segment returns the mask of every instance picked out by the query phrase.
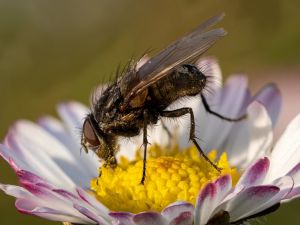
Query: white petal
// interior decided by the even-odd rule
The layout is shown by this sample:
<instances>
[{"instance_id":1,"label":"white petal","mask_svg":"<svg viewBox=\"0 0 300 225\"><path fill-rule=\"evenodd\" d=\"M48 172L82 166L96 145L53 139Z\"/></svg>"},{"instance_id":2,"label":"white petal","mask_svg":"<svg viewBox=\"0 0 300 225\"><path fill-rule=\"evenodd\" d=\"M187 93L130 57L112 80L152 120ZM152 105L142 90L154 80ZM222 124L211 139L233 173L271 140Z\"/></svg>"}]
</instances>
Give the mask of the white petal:
<instances>
[{"instance_id":1,"label":"white petal","mask_svg":"<svg viewBox=\"0 0 300 225\"><path fill-rule=\"evenodd\" d=\"M66 125L67 128L72 135L74 139L74 141L80 144L80 135L85 116L89 113L89 112L88 108L81 104L77 102L66 102L68 103L63 103L58 106L57 109L58 113Z\"/></svg>"},{"instance_id":2,"label":"white petal","mask_svg":"<svg viewBox=\"0 0 300 225\"><path fill-rule=\"evenodd\" d=\"M246 99L248 95L247 88L247 79L243 76L231 76L226 82L224 88L220 91L218 91L215 95L208 99L208 102L212 110L224 116L232 118L236 118L241 115ZM220 149L225 139L226 139L234 124L234 123L222 120L213 115L210 115L204 111L205 113L199 114L203 117L196 121L198 131L197 136L205 143L202 143L203 148L209 150L216 149L223 150L225 149ZM215 131L223 131L217 133L217 135Z\"/></svg>"},{"instance_id":3,"label":"white petal","mask_svg":"<svg viewBox=\"0 0 300 225\"><path fill-rule=\"evenodd\" d=\"M282 98L280 92L280 91L276 85L274 84L269 84L262 88L258 94L254 97L255 100L261 102L266 108L270 117L272 122L272 126L275 127L276 124L278 119L282 103Z\"/></svg>"},{"instance_id":4,"label":"white petal","mask_svg":"<svg viewBox=\"0 0 300 225\"><path fill-rule=\"evenodd\" d=\"M289 125L275 146L271 154L271 159L270 171L267 178L267 182L269 179L270 181L283 176L286 174L294 167L299 163L300 159L300 137L299 139L300 133L300 115L298 115Z\"/></svg>"},{"instance_id":5,"label":"white petal","mask_svg":"<svg viewBox=\"0 0 300 225\"><path fill-rule=\"evenodd\" d=\"M118 160L121 156L123 156L130 160L134 160L137 151L143 151L142 138L141 136L137 136L139 137L129 138L119 137L118 143L120 148L119 152L118 152L117 156Z\"/></svg>"},{"instance_id":6,"label":"white petal","mask_svg":"<svg viewBox=\"0 0 300 225\"><path fill-rule=\"evenodd\" d=\"M74 140L70 133L66 130L65 126L58 120L52 117L48 116L47 117L43 117L39 119L39 124L48 132L52 135L64 145L66 146L66 148L73 156L78 163L79 166L82 171L86 171L86 176L87 182L85 183L89 183L89 179L90 179L97 176L97 171L99 166L99 162L98 157L93 153L95 152L90 151L87 153L83 152L78 142L74 142Z\"/></svg>"},{"instance_id":7,"label":"white petal","mask_svg":"<svg viewBox=\"0 0 300 225\"><path fill-rule=\"evenodd\" d=\"M5 140L6 145L10 147L13 151L18 151L18 155L15 156L27 166L24 169L34 173L61 187L74 187L75 183L86 186L86 181L87 174L79 165L75 157L71 154L69 150L56 139L38 126L28 121L18 121L15 125L9 132Z\"/></svg>"},{"instance_id":8,"label":"white petal","mask_svg":"<svg viewBox=\"0 0 300 225\"><path fill-rule=\"evenodd\" d=\"M265 155L268 150L270 150L273 138L272 125L271 121L266 110L263 105L257 102L254 102L249 105L247 116L249 117L245 121L237 122L234 126L228 138L225 148L228 154L230 163L235 166L242 168L244 168L257 159L263 155Z\"/></svg>"},{"instance_id":9,"label":"white petal","mask_svg":"<svg viewBox=\"0 0 300 225\"><path fill-rule=\"evenodd\" d=\"M249 107L249 111L252 113L249 113L250 137L250 144L248 148L248 151L246 165L247 165L257 159L269 152L272 146L273 138L272 123L270 118L264 106L256 102L253 102Z\"/></svg>"}]
</instances>

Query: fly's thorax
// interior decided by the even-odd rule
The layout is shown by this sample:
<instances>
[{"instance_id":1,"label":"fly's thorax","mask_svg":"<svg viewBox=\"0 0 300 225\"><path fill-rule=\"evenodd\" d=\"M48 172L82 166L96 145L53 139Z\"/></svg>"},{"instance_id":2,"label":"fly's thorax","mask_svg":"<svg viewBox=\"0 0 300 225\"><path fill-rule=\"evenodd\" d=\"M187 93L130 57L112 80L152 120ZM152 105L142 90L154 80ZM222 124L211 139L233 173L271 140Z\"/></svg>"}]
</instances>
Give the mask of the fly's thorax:
<instances>
[{"instance_id":1,"label":"fly's thorax","mask_svg":"<svg viewBox=\"0 0 300 225\"><path fill-rule=\"evenodd\" d=\"M176 68L168 75L165 78L160 80L153 85L149 87L149 95L153 103L163 108L169 106L173 102L182 97L189 96L193 96L201 93L206 84L206 77L196 66L186 64Z\"/></svg>"},{"instance_id":2,"label":"fly's thorax","mask_svg":"<svg viewBox=\"0 0 300 225\"><path fill-rule=\"evenodd\" d=\"M98 123L110 123L115 120L119 113L119 106L123 99L122 95L121 94L120 89L117 82L110 86L106 89L98 100L96 104L92 106L92 110L95 117Z\"/></svg>"}]
</instances>

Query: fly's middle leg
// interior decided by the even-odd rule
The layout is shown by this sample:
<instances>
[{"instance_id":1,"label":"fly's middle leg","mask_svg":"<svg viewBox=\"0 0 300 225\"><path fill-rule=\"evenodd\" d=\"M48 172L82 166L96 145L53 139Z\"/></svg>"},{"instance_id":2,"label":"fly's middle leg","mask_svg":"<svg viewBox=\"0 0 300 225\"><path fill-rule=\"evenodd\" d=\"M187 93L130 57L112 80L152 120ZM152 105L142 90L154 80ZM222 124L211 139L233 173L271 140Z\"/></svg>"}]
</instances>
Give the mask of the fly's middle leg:
<instances>
[{"instance_id":1,"label":"fly's middle leg","mask_svg":"<svg viewBox=\"0 0 300 225\"><path fill-rule=\"evenodd\" d=\"M164 111L160 112L160 114L162 117L166 117L173 118L180 117L187 114L190 114L190 120L191 124L190 129L190 139L194 144L198 150L201 156L208 162L218 171L220 172L221 170L216 164L209 159L203 151L198 143L197 144L195 133L195 123L194 114L192 108L191 108L186 107L182 108L170 111Z\"/></svg>"},{"instance_id":2,"label":"fly's middle leg","mask_svg":"<svg viewBox=\"0 0 300 225\"><path fill-rule=\"evenodd\" d=\"M147 136L147 128L149 117L149 113L146 109L143 113L144 120L143 125L143 143L144 149L143 166L143 170L142 174L141 183L143 185L145 181L146 175L146 167L147 151L147 147L148 143Z\"/></svg>"}]
</instances>

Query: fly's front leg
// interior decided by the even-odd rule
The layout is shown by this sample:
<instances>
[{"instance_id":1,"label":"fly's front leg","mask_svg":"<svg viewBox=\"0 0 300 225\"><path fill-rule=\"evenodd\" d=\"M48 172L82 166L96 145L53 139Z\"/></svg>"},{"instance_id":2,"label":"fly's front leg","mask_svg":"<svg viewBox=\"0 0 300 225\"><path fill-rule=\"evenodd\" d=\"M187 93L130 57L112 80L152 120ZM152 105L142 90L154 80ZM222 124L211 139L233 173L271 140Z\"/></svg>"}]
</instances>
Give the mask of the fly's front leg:
<instances>
[{"instance_id":1,"label":"fly's front leg","mask_svg":"<svg viewBox=\"0 0 300 225\"><path fill-rule=\"evenodd\" d=\"M182 108L170 111L163 111L159 114L163 117L167 117L172 118L180 117L187 114L190 114L190 119L191 123L190 130L190 139L194 144L197 148L201 156L213 166L216 170L220 172L222 170L216 166L205 154L198 143L197 144L195 133L195 123L194 114L192 108L189 108L185 107L183 108Z\"/></svg>"},{"instance_id":2,"label":"fly's front leg","mask_svg":"<svg viewBox=\"0 0 300 225\"><path fill-rule=\"evenodd\" d=\"M149 117L148 111L146 109L143 113L144 118L143 127L143 142L144 150L143 165L143 169L141 183L143 186L146 176L146 167L147 151L147 147L148 143L147 136L147 128Z\"/></svg>"},{"instance_id":3,"label":"fly's front leg","mask_svg":"<svg viewBox=\"0 0 300 225\"><path fill-rule=\"evenodd\" d=\"M209 113L215 116L220 118L221 119L231 122L237 122L242 120L246 118L247 116L246 114L241 116L242 117L236 118L229 118L222 115L216 112L212 111L204 95L202 94L201 93L201 97L205 110Z\"/></svg>"}]
</instances>

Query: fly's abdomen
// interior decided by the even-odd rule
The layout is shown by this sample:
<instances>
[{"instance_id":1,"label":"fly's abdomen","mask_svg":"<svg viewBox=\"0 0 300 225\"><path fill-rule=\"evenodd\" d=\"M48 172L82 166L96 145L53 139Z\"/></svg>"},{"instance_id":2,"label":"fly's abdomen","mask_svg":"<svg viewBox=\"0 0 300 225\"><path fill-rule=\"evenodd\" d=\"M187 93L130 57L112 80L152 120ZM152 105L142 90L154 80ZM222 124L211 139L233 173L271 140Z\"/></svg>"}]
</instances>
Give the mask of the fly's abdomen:
<instances>
[{"instance_id":1,"label":"fly's abdomen","mask_svg":"<svg viewBox=\"0 0 300 225\"><path fill-rule=\"evenodd\" d=\"M149 87L149 92L150 102L154 104L161 109L163 109L170 105L174 101L182 97L189 96L193 96L198 94L202 91L205 86L206 82L206 77L196 66L185 64L175 69L168 75L164 78L160 80L153 85Z\"/></svg>"}]
</instances>

